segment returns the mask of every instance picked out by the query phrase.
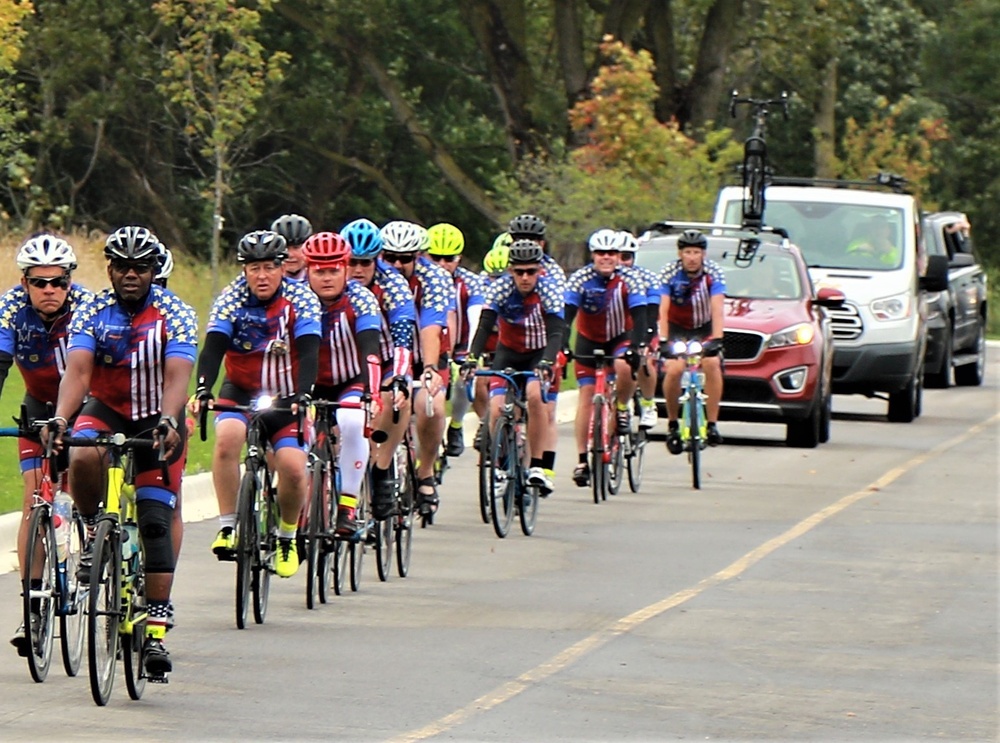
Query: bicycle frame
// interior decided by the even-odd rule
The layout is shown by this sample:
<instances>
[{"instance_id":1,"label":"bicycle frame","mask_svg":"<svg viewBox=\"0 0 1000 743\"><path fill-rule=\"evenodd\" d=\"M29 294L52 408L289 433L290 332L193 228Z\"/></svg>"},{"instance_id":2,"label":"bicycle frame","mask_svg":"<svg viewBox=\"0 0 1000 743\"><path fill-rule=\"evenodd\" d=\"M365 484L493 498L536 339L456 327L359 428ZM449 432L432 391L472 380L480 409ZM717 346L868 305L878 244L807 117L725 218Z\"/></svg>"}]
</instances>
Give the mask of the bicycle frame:
<instances>
[{"instance_id":1,"label":"bicycle frame","mask_svg":"<svg viewBox=\"0 0 1000 743\"><path fill-rule=\"evenodd\" d=\"M788 95L784 91L779 99L765 99L739 98L738 91L733 90L730 104L730 116L735 117L738 105L747 105L753 109L754 125L752 133L744 142L744 155L741 172L744 191L742 222L744 227L759 229L763 224L766 182L770 175L767 163L767 149L765 137L767 117L771 106L780 106L787 121L788 115Z\"/></svg>"},{"instance_id":2,"label":"bicycle frame","mask_svg":"<svg viewBox=\"0 0 1000 743\"><path fill-rule=\"evenodd\" d=\"M703 345L700 340L675 341L670 348L674 356L683 360L685 365L681 381L681 393L678 400L681 413L680 436L692 467L692 484L695 489L700 489L700 453L707 447L707 423L706 406L707 396L704 391L705 377L701 364Z\"/></svg>"}]
</instances>

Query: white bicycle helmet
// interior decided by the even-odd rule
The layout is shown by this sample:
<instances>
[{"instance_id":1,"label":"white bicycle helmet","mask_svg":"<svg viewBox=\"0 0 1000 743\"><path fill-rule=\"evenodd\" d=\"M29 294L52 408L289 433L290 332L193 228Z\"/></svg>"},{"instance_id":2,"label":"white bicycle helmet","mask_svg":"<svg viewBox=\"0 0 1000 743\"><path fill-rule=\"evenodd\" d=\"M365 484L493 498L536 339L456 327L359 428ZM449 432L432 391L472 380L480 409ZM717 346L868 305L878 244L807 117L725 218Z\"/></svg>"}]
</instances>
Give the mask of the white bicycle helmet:
<instances>
[{"instance_id":1,"label":"white bicycle helmet","mask_svg":"<svg viewBox=\"0 0 1000 743\"><path fill-rule=\"evenodd\" d=\"M174 263L171 250L161 243L160 245L162 252L161 265L159 270L154 279L160 281L164 281L168 279L172 273Z\"/></svg>"},{"instance_id":2,"label":"white bicycle helmet","mask_svg":"<svg viewBox=\"0 0 1000 743\"><path fill-rule=\"evenodd\" d=\"M637 238L630 232L626 230L619 231L620 245L620 252L634 253L638 251L639 245Z\"/></svg>"},{"instance_id":3,"label":"white bicycle helmet","mask_svg":"<svg viewBox=\"0 0 1000 743\"><path fill-rule=\"evenodd\" d=\"M49 234L41 234L30 238L20 247L16 257L17 266L23 273L34 266L58 266L63 268L67 271L71 271L77 268L77 261L74 250L65 240Z\"/></svg>"},{"instance_id":4,"label":"white bicycle helmet","mask_svg":"<svg viewBox=\"0 0 1000 743\"><path fill-rule=\"evenodd\" d=\"M598 251L620 251L623 244L623 240L620 232L612 229L599 229L591 235L588 241L588 247L591 252Z\"/></svg>"},{"instance_id":5,"label":"white bicycle helmet","mask_svg":"<svg viewBox=\"0 0 1000 743\"><path fill-rule=\"evenodd\" d=\"M430 244L426 229L412 222L398 220L387 223L380 231L383 243L383 249L390 252L399 253L414 253L425 249Z\"/></svg>"}]
</instances>

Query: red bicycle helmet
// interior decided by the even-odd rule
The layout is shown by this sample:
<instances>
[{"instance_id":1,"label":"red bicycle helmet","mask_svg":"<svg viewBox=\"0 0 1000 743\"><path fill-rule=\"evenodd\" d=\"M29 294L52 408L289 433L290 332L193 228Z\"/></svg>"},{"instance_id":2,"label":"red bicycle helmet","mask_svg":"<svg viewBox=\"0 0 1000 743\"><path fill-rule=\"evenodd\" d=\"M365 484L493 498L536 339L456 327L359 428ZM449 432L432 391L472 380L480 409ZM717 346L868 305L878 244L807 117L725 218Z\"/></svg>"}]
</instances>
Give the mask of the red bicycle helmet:
<instances>
[{"instance_id":1,"label":"red bicycle helmet","mask_svg":"<svg viewBox=\"0 0 1000 743\"><path fill-rule=\"evenodd\" d=\"M351 246L340 234L332 232L319 232L308 237L303 244L303 256L308 264L325 264L346 262L351 255Z\"/></svg>"}]
</instances>

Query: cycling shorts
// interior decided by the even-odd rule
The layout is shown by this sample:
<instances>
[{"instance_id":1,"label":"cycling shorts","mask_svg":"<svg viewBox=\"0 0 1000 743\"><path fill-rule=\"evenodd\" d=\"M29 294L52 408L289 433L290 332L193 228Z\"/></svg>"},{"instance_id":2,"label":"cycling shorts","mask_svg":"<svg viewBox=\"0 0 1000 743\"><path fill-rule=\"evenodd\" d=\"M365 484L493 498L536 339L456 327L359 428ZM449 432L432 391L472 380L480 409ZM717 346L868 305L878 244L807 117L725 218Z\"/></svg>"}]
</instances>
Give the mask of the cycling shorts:
<instances>
[{"instance_id":1,"label":"cycling shorts","mask_svg":"<svg viewBox=\"0 0 1000 743\"><path fill-rule=\"evenodd\" d=\"M268 411L261 415L265 437L275 451L288 447L308 451L312 437L311 425L306 421L302 446L298 442L298 416L290 412L282 411ZM219 395L219 403L231 405L249 405L255 395L238 388L227 379L223 382ZM249 415L239 412L219 412L216 417L216 421L231 419L241 420L245 425L249 425ZM276 406L287 407L290 399L275 400Z\"/></svg>"},{"instance_id":2,"label":"cycling shorts","mask_svg":"<svg viewBox=\"0 0 1000 743\"><path fill-rule=\"evenodd\" d=\"M575 374L579 387L590 386L595 384L596 367L593 359L595 350L603 350L605 357L620 356L628 349L630 342L627 334L620 335L615 338L605 342L598 342L592 341L578 334L574 353L575 361ZM609 372L608 377L613 378L613 367Z\"/></svg>"}]
</instances>

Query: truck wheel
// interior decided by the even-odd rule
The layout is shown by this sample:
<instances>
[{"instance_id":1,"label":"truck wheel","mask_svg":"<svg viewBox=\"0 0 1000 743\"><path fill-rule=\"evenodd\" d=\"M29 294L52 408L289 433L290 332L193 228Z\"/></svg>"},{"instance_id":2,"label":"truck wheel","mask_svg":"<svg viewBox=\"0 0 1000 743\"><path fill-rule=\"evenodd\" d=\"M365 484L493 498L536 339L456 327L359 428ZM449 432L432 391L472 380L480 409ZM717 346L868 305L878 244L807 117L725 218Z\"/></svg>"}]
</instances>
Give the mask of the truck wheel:
<instances>
[{"instance_id":1,"label":"truck wheel","mask_svg":"<svg viewBox=\"0 0 1000 743\"><path fill-rule=\"evenodd\" d=\"M947 327L944 334L942 356L940 368L937 372L924 374L924 383L927 388L947 388L951 386L952 363L953 356L952 351L952 335L950 327Z\"/></svg>"},{"instance_id":2,"label":"truck wheel","mask_svg":"<svg viewBox=\"0 0 1000 743\"><path fill-rule=\"evenodd\" d=\"M893 422L910 423L919 415L920 399L920 388L916 374L909 381L903 390L889 395L888 412L888 421Z\"/></svg>"},{"instance_id":3,"label":"truck wheel","mask_svg":"<svg viewBox=\"0 0 1000 743\"><path fill-rule=\"evenodd\" d=\"M962 365L955 368L955 381L957 385L966 386L980 386L984 379L986 360L986 345L984 324L981 320L978 325L977 334L974 349L976 360L972 363Z\"/></svg>"}]
</instances>

